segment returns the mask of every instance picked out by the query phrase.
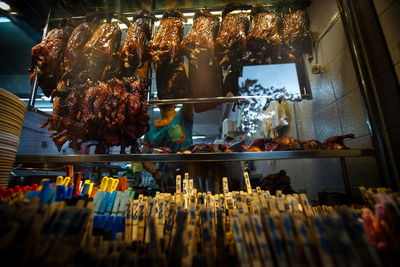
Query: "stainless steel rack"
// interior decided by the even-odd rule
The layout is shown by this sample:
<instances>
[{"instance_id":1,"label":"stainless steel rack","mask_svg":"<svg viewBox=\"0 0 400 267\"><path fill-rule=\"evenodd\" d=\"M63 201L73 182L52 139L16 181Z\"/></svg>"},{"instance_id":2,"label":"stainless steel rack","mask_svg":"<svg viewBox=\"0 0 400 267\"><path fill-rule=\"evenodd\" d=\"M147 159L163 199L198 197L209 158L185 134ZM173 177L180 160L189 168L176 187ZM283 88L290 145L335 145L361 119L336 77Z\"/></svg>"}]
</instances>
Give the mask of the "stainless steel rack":
<instances>
[{"instance_id":1,"label":"stainless steel rack","mask_svg":"<svg viewBox=\"0 0 400 267\"><path fill-rule=\"evenodd\" d=\"M324 150L302 151L283 151L261 152L247 152L225 153L206 153L184 154L173 154L169 153L161 154L107 154L85 155L45 155L41 156L35 155L17 155L16 160L16 164L22 164L24 165L46 163L44 164L59 163L71 164L76 163L91 163L114 162L141 162L145 161L154 162L204 162L227 161L265 160L297 159L314 158L339 158L352 157L373 156L375 155L375 151L371 149L347 149L345 150Z\"/></svg>"},{"instance_id":2,"label":"stainless steel rack","mask_svg":"<svg viewBox=\"0 0 400 267\"><path fill-rule=\"evenodd\" d=\"M148 105L162 105L173 104L194 103L219 103L230 102L245 101L251 99L255 99L268 98L272 100L276 99L269 96L233 96L231 97L220 97L198 98L191 98L169 99L164 99L150 100L148 101ZM311 95L307 94L303 94L302 93L301 98L295 100L297 101L301 101L303 99L312 99ZM293 99L288 99L291 100Z\"/></svg>"}]
</instances>

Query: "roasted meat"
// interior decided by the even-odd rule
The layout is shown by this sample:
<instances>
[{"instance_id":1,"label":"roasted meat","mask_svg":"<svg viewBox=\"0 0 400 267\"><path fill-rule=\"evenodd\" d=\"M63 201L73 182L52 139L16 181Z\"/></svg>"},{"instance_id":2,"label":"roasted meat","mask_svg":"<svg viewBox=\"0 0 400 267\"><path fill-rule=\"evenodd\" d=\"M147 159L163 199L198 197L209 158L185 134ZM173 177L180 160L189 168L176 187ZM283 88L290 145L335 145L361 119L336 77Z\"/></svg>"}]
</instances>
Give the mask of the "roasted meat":
<instances>
[{"instance_id":1,"label":"roasted meat","mask_svg":"<svg viewBox=\"0 0 400 267\"><path fill-rule=\"evenodd\" d=\"M352 139L355 137L354 134L349 134L345 135L339 136L334 136L327 139L322 143L322 149L327 150L334 150L347 149L346 145L345 147L343 140L351 138Z\"/></svg>"},{"instance_id":2,"label":"roasted meat","mask_svg":"<svg viewBox=\"0 0 400 267\"><path fill-rule=\"evenodd\" d=\"M229 14L222 18L221 28L215 43L216 53L218 60L219 65L225 68L230 65L240 64L245 57L246 51L246 35L248 31L250 22L246 14L244 13L239 13L235 14Z\"/></svg>"},{"instance_id":3,"label":"roasted meat","mask_svg":"<svg viewBox=\"0 0 400 267\"><path fill-rule=\"evenodd\" d=\"M280 62L282 53L282 48L283 42L280 33L283 24L282 19L279 15L274 13L263 6L257 6L252 9L251 13L252 23L253 27L247 37L247 51L250 52L249 59L251 63L264 64Z\"/></svg>"},{"instance_id":4,"label":"roasted meat","mask_svg":"<svg viewBox=\"0 0 400 267\"><path fill-rule=\"evenodd\" d=\"M266 151L266 145L272 140L270 139L257 139L253 141L252 144L247 147L244 151L245 152L261 152Z\"/></svg>"},{"instance_id":5,"label":"roasted meat","mask_svg":"<svg viewBox=\"0 0 400 267\"><path fill-rule=\"evenodd\" d=\"M200 68L200 58L208 54L209 60L209 65L215 64L215 40L217 36L219 27L219 18L211 14L209 10L201 9L195 13L193 20L193 24L189 32L180 45L181 53L187 57L190 64L196 68Z\"/></svg>"},{"instance_id":6,"label":"roasted meat","mask_svg":"<svg viewBox=\"0 0 400 267\"><path fill-rule=\"evenodd\" d=\"M78 25L73 31L69 38L65 49L64 58L62 64L62 76L57 85L56 95L62 94L66 91L68 86L72 86L77 80L78 75L83 71L82 60L82 50L84 46L89 40L91 38L96 27L96 24L91 22L85 22Z\"/></svg>"},{"instance_id":7,"label":"roasted meat","mask_svg":"<svg viewBox=\"0 0 400 267\"><path fill-rule=\"evenodd\" d=\"M304 150L317 150L321 149L321 143L317 140L316 140L312 139L314 140L302 141L301 144Z\"/></svg>"},{"instance_id":8,"label":"roasted meat","mask_svg":"<svg viewBox=\"0 0 400 267\"><path fill-rule=\"evenodd\" d=\"M187 73L183 60L181 60L170 64L166 64L160 65L156 71L156 82L158 94L158 98L161 99L182 98L190 96L189 89L189 84L188 80Z\"/></svg>"},{"instance_id":9,"label":"roasted meat","mask_svg":"<svg viewBox=\"0 0 400 267\"><path fill-rule=\"evenodd\" d=\"M68 40L65 50L64 58L63 63L63 79L74 79L82 70L82 50L85 45L91 38L97 26L96 24L92 23L85 22L78 25L73 31Z\"/></svg>"},{"instance_id":10,"label":"roasted meat","mask_svg":"<svg viewBox=\"0 0 400 267\"><path fill-rule=\"evenodd\" d=\"M155 68L156 70L156 80L158 95L159 99L188 97L188 82L187 73L182 56L180 55L179 50L180 43L183 37L183 15L180 11L172 9L167 11L164 15L159 27L147 46Z\"/></svg>"},{"instance_id":11,"label":"roasted meat","mask_svg":"<svg viewBox=\"0 0 400 267\"><path fill-rule=\"evenodd\" d=\"M108 79L109 71L115 71L115 62L116 60L114 56L119 47L122 33L118 25L107 23L102 23L96 30L91 38L85 45L82 50L82 67L83 71L79 74L79 80L84 81L88 80L95 81Z\"/></svg>"},{"instance_id":12,"label":"roasted meat","mask_svg":"<svg viewBox=\"0 0 400 267\"><path fill-rule=\"evenodd\" d=\"M214 146L210 144L197 144L197 146L196 144L192 150L192 153L210 153L217 152L214 150Z\"/></svg>"},{"instance_id":13,"label":"roasted meat","mask_svg":"<svg viewBox=\"0 0 400 267\"><path fill-rule=\"evenodd\" d=\"M169 148L167 147L163 147L159 148L153 148L151 151L152 154L159 154L166 153L170 153L174 152Z\"/></svg>"},{"instance_id":14,"label":"roasted meat","mask_svg":"<svg viewBox=\"0 0 400 267\"><path fill-rule=\"evenodd\" d=\"M209 59L208 55L200 55L200 64L198 68L195 65L189 64L189 83L190 93L191 97L196 98L221 97L222 96L222 76L220 67L216 64L209 65ZM194 104L195 112L199 113L212 109L219 105L218 103L209 103L203 104L196 103L198 104Z\"/></svg>"},{"instance_id":15,"label":"roasted meat","mask_svg":"<svg viewBox=\"0 0 400 267\"><path fill-rule=\"evenodd\" d=\"M311 39L312 35L309 29L309 18L305 10L298 10L284 15L283 23L282 36L285 46L285 57L290 60L300 57L304 53L311 53L312 49L311 44L312 43Z\"/></svg>"},{"instance_id":16,"label":"roasted meat","mask_svg":"<svg viewBox=\"0 0 400 267\"><path fill-rule=\"evenodd\" d=\"M149 118L146 103L146 90L148 83L142 79L137 79L129 77L121 80L116 78L111 79L106 82L99 81L88 84L80 84L67 87L67 90L62 97L56 96L54 103L52 116L42 127L49 125L49 130L57 132L51 135L59 151L68 140L70 143L70 147L79 152L82 143L90 140L98 142L96 153L104 153L107 147L116 146L121 146L121 153L125 153L126 146L131 146L134 153L137 148L137 144L136 139L140 137L149 130L148 122Z\"/></svg>"},{"instance_id":17,"label":"roasted meat","mask_svg":"<svg viewBox=\"0 0 400 267\"><path fill-rule=\"evenodd\" d=\"M243 141L239 141L241 142L237 142L230 145L230 146L224 151L229 153L236 152L241 152L245 150L244 148L245 144L245 142Z\"/></svg>"},{"instance_id":18,"label":"roasted meat","mask_svg":"<svg viewBox=\"0 0 400 267\"><path fill-rule=\"evenodd\" d=\"M279 147L277 150L283 151L281 150L298 150L302 149L302 146L299 140L296 139L291 137L279 137L281 138L276 138L272 140L273 142L278 144L279 146Z\"/></svg>"},{"instance_id":19,"label":"roasted meat","mask_svg":"<svg viewBox=\"0 0 400 267\"><path fill-rule=\"evenodd\" d=\"M150 30L150 21L152 16L149 12L141 10L134 16L134 20L128 29L124 42L119 51L119 57L122 64L121 70L123 74L128 76L132 75L137 68L141 68L144 64L148 57L148 53L146 45L147 41L149 40L151 35Z\"/></svg>"},{"instance_id":20,"label":"roasted meat","mask_svg":"<svg viewBox=\"0 0 400 267\"><path fill-rule=\"evenodd\" d=\"M182 54L186 55L189 61L189 83L190 93L193 98L197 98L218 97L222 96L222 77L220 69L216 61L214 53L214 42L218 32L219 24L218 18L211 14L208 10L203 9L196 12L194 18L194 22L191 29L188 34L182 42L181 47ZM218 104L212 103L214 104L195 104L195 112L202 112L216 107Z\"/></svg>"},{"instance_id":21,"label":"roasted meat","mask_svg":"<svg viewBox=\"0 0 400 267\"><path fill-rule=\"evenodd\" d=\"M159 26L156 31L152 38L149 42L147 46L151 57L153 62L156 69L163 64L170 64L180 59L179 50L180 44L182 40L183 36L184 27L183 23L184 19L182 12L176 9L172 9L165 12Z\"/></svg>"},{"instance_id":22,"label":"roasted meat","mask_svg":"<svg viewBox=\"0 0 400 267\"><path fill-rule=\"evenodd\" d=\"M33 47L31 51L31 67L30 69L32 73L31 82L36 68L38 80L38 84L42 89L43 93L47 96L50 96L57 86L57 83L62 76L61 64L63 60L64 52L70 35L73 30L68 27L61 28L56 28L50 31L41 43Z\"/></svg>"},{"instance_id":23,"label":"roasted meat","mask_svg":"<svg viewBox=\"0 0 400 267\"><path fill-rule=\"evenodd\" d=\"M215 43L218 63L223 69L228 70L223 82L223 95L227 95L229 91L235 95L238 95L239 76L241 75L242 68L246 55L246 37L249 27L250 22L246 13L240 13L230 14L228 13L235 10L248 9L248 6L229 4L223 9L221 28Z\"/></svg>"}]
</instances>

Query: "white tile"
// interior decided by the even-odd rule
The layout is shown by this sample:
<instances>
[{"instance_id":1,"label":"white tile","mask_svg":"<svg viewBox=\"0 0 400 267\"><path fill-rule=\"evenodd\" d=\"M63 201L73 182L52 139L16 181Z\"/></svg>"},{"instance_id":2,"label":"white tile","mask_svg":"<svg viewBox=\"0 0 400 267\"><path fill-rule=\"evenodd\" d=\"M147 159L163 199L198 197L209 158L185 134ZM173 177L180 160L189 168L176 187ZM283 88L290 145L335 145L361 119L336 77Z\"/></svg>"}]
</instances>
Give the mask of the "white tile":
<instances>
[{"instance_id":1,"label":"white tile","mask_svg":"<svg viewBox=\"0 0 400 267\"><path fill-rule=\"evenodd\" d=\"M338 99L342 96L345 95L357 87L358 83L356 77L352 60L349 49L347 48L341 52L330 64L330 73L336 99Z\"/></svg>"},{"instance_id":2,"label":"white tile","mask_svg":"<svg viewBox=\"0 0 400 267\"><path fill-rule=\"evenodd\" d=\"M328 63L329 62L330 62L341 52L348 46L347 39L344 30L343 24L341 19L339 19L329 32L326 34L322 40L323 45L324 49L323 51L324 55L324 59L326 59Z\"/></svg>"},{"instance_id":3,"label":"white tile","mask_svg":"<svg viewBox=\"0 0 400 267\"><path fill-rule=\"evenodd\" d=\"M315 139L315 127L314 123L313 106L313 100L303 100L303 101L295 103L296 107L297 121L297 125L298 135L300 140L306 140Z\"/></svg>"},{"instance_id":4,"label":"white tile","mask_svg":"<svg viewBox=\"0 0 400 267\"><path fill-rule=\"evenodd\" d=\"M322 28L326 26L326 25L334 14L338 11L338 7L336 1L334 0L314 0L311 4L308 9L308 11L310 18L310 29L313 31L317 32L322 30Z\"/></svg>"},{"instance_id":5,"label":"white tile","mask_svg":"<svg viewBox=\"0 0 400 267\"><path fill-rule=\"evenodd\" d=\"M353 149L373 149L373 146L370 135L366 135L353 139L348 139L345 143L346 146Z\"/></svg>"},{"instance_id":6,"label":"white tile","mask_svg":"<svg viewBox=\"0 0 400 267\"><path fill-rule=\"evenodd\" d=\"M366 118L364 112L360 92L358 88L357 88L337 101L338 105L340 119L344 135L345 134L349 134L351 133L356 135L356 137L365 135L369 133L366 122Z\"/></svg>"},{"instance_id":7,"label":"white tile","mask_svg":"<svg viewBox=\"0 0 400 267\"><path fill-rule=\"evenodd\" d=\"M336 102L327 106L324 110L319 113L315 115L315 123L316 139L322 142L329 137L338 135L342 135L342 130L340 122L339 115Z\"/></svg>"},{"instance_id":8,"label":"white tile","mask_svg":"<svg viewBox=\"0 0 400 267\"><path fill-rule=\"evenodd\" d=\"M312 76L310 83L312 93L313 101L312 99L313 110L314 114L317 114L327 107L327 106L335 101L335 96L333 88L329 71L329 67L328 65L327 72L320 74Z\"/></svg>"}]
</instances>

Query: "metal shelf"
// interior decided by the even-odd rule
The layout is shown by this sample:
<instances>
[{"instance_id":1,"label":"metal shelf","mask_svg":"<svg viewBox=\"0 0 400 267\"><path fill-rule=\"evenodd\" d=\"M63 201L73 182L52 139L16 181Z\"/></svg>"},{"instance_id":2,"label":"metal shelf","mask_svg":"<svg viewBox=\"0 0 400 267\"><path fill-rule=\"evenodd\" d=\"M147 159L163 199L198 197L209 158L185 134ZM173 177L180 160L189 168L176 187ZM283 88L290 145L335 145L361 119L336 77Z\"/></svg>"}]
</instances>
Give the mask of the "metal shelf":
<instances>
[{"instance_id":1,"label":"metal shelf","mask_svg":"<svg viewBox=\"0 0 400 267\"><path fill-rule=\"evenodd\" d=\"M191 98L169 99L162 99L150 100L148 101L148 105L162 105L173 104L194 103L221 103L228 102L245 101L249 99L255 99L266 98L271 100L275 100L275 98L271 96L235 96L231 97L220 97L198 98ZM311 99L311 95L307 94L302 94L300 98L293 101L300 101L303 99ZM287 100L291 100L293 99L289 99Z\"/></svg>"},{"instance_id":2,"label":"metal shelf","mask_svg":"<svg viewBox=\"0 0 400 267\"><path fill-rule=\"evenodd\" d=\"M60 163L58 164L89 163L116 162L139 162L143 161L156 162L212 162L258 160L298 159L315 158L333 158L354 157L373 156L375 155L375 151L371 149L349 149L347 150L325 150L303 151L284 151L262 152L222 153L206 153L184 154L173 154L169 153L161 154L108 154L86 155L47 155L43 156L33 155L17 155L16 160L16 164L28 165L33 164L49 164Z\"/></svg>"}]
</instances>

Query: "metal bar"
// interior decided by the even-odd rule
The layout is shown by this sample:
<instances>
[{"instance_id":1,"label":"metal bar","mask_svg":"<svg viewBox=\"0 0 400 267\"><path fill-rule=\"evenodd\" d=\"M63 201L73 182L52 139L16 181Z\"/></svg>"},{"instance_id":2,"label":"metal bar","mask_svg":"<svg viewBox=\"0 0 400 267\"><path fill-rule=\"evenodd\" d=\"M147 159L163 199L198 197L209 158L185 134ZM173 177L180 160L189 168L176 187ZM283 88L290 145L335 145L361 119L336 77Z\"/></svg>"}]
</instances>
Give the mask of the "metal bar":
<instances>
[{"instance_id":1,"label":"metal bar","mask_svg":"<svg viewBox=\"0 0 400 267\"><path fill-rule=\"evenodd\" d=\"M37 70L35 67L34 74L34 80L33 85L31 91L30 97L27 110L30 111L34 111L35 101L37 93L38 87L38 81ZM45 26L43 30L42 41L46 36L48 31L50 18L51 16L52 8L50 8L47 17Z\"/></svg>"},{"instance_id":2,"label":"metal bar","mask_svg":"<svg viewBox=\"0 0 400 267\"><path fill-rule=\"evenodd\" d=\"M34 80L33 85L31 91L30 98L28 104L28 106L27 110L30 111L34 109L35 101L36 96L38 87L38 82L37 71L35 67L34 74Z\"/></svg>"},{"instance_id":3,"label":"metal bar","mask_svg":"<svg viewBox=\"0 0 400 267\"><path fill-rule=\"evenodd\" d=\"M258 99L267 98L271 100L275 100L273 97L269 96L236 96L232 97L219 97L197 98L190 98L170 99L166 99L152 100L148 101L148 105L163 105L170 104L191 103L205 103L203 102L211 103L215 102L220 103L229 102L244 101L250 99ZM297 100L297 101L301 101L301 99L309 99L310 95L300 95L303 97ZM290 99L285 99L288 100L292 100Z\"/></svg>"},{"instance_id":4,"label":"metal bar","mask_svg":"<svg viewBox=\"0 0 400 267\"><path fill-rule=\"evenodd\" d=\"M44 156L36 155L16 155L16 164L56 163L70 163L93 162L141 162L145 161L156 162L204 162L227 161L263 160L291 159L314 158L328 158L374 156L376 151L370 149L348 149L346 150L325 150L303 151L284 151L262 152L252 152L222 153L206 153L184 154L171 154L167 153L163 154L108 154L86 155L48 155Z\"/></svg>"},{"instance_id":5,"label":"metal bar","mask_svg":"<svg viewBox=\"0 0 400 267\"><path fill-rule=\"evenodd\" d=\"M366 50L364 39L364 34L360 26L360 15L357 15L357 11L354 5L359 1L337 0L338 5L350 49L355 70L359 85L366 117L366 121L375 147L377 151L377 158L382 172L385 185L398 190L400 187L399 168L396 162L390 138L387 129L386 121L382 110L382 106L377 89L377 84L374 78L372 71L374 64L369 58L369 54ZM369 0L368 3L361 2L362 5L366 4L373 5ZM375 16L375 21L379 24L378 20ZM386 57L390 58L387 52Z\"/></svg>"},{"instance_id":6,"label":"metal bar","mask_svg":"<svg viewBox=\"0 0 400 267\"><path fill-rule=\"evenodd\" d=\"M347 166L346 161L344 157L340 157L340 162L342 174L343 181L346 194L348 204L350 204L352 199L351 185L347 170Z\"/></svg>"}]
</instances>

